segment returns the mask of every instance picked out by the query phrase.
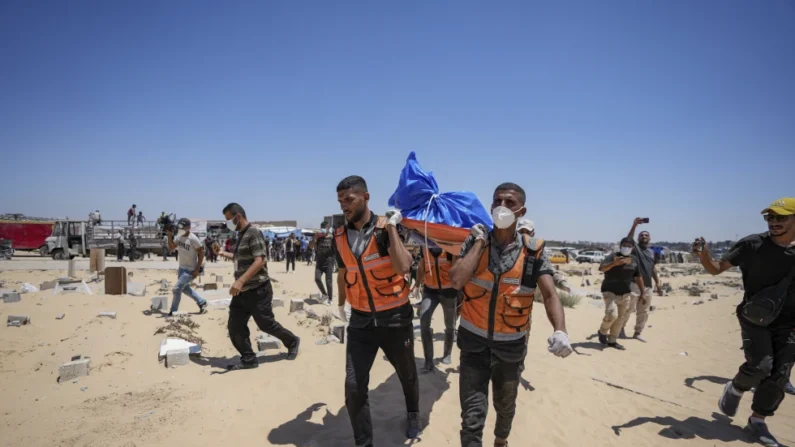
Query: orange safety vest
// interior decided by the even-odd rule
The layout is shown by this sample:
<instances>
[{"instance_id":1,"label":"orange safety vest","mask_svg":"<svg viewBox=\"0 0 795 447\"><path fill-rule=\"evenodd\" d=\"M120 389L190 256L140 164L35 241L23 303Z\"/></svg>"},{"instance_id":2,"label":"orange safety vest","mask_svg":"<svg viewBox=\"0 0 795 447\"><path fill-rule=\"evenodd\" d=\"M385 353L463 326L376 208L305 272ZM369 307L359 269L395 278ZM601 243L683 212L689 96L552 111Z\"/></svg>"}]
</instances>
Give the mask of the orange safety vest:
<instances>
[{"instance_id":1,"label":"orange safety vest","mask_svg":"<svg viewBox=\"0 0 795 447\"><path fill-rule=\"evenodd\" d=\"M359 257L354 256L349 244L346 228L342 226L335 231L336 246L343 261L346 271L344 277L346 285L346 297L352 308L361 312L369 312L374 313L393 309L408 303L409 288L404 276L394 271L389 254L383 255L379 252L375 235L377 231L385 228L387 220L383 217L379 217L365 249Z\"/></svg>"},{"instance_id":2,"label":"orange safety vest","mask_svg":"<svg viewBox=\"0 0 795 447\"><path fill-rule=\"evenodd\" d=\"M464 300L461 311L461 327L490 341L513 341L525 337L530 328L532 310L537 280L542 262L540 255L543 251L545 241L527 236L523 236L524 245L513 267L501 275L494 275L489 269L490 248L485 249L481 256L478 266L473 276L463 289Z\"/></svg>"},{"instance_id":3,"label":"orange safety vest","mask_svg":"<svg viewBox=\"0 0 795 447\"><path fill-rule=\"evenodd\" d=\"M424 252L425 258L423 264L425 268L425 274L424 285L429 288L439 290L452 288L449 276L449 272L452 266L452 256L448 253L443 252L436 256L426 247Z\"/></svg>"}]
</instances>

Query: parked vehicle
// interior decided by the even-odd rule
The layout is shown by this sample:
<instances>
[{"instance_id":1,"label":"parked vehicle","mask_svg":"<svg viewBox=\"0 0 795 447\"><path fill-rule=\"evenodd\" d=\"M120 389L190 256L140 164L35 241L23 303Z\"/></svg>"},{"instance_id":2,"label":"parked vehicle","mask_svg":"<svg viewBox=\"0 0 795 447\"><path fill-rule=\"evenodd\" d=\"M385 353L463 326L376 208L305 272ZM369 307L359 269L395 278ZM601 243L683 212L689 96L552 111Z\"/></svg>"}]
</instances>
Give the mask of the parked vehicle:
<instances>
[{"instance_id":1,"label":"parked vehicle","mask_svg":"<svg viewBox=\"0 0 795 447\"><path fill-rule=\"evenodd\" d=\"M45 241L54 260L64 260L73 258L77 256L89 256L91 248L102 248L115 253L118 249L118 236L122 232L126 240L124 256L128 255L130 234L134 235L137 241L136 254L136 259L142 258L145 252L162 253L161 242L164 234L156 222L147 222L133 226L128 225L126 221L103 221L101 225L92 225L84 221L56 221L52 235Z\"/></svg>"},{"instance_id":2,"label":"parked vehicle","mask_svg":"<svg viewBox=\"0 0 795 447\"><path fill-rule=\"evenodd\" d=\"M569 259L566 255L565 253L558 251L552 251L548 256L549 261L553 264L564 264L568 263Z\"/></svg>"},{"instance_id":3,"label":"parked vehicle","mask_svg":"<svg viewBox=\"0 0 795 447\"><path fill-rule=\"evenodd\" d=\"M0 222L0 239L6 239L11 241L12 245L15 250L40 250L41 254L45 256L49 254L47 248L46 239L51 235L55 221L39 220L35 218L29 218L20 214L4 215Z\"/></svg>"},{"instance_id":4,"label":"parked vehicle","mask_svg":"<svg viewBox=\"0 0 795 447\"><path fill-rule=\"evenodd\" d=\"M577 263L601 263L605 258L605 254L600 251L593 250L591 251L585 251L579 254L576 259Z\"/></svg>"}]
</instances>

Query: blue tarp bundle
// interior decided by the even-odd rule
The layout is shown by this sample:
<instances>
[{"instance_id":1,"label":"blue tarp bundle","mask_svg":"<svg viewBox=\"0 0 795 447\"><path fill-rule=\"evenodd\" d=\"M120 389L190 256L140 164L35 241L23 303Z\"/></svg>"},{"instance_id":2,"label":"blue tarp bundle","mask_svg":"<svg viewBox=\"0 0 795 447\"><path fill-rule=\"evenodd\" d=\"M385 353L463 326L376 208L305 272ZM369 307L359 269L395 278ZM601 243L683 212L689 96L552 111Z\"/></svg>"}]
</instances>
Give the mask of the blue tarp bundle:
<instances>
[{"instance_id":1,"label":"blue tarp bundle","mask_svg":"<svg viewBox=\"0 0 795 447\"><path fill-rule=\"evenodd\" d=\"M476 224L484 224L491 230L493 224L490 214L473 192L462 191L439 193L439 188L432 172L426 172L422 170L414 152L411 152L401 173L397 189L390 198L388 203L390 207L400 209L404 218L420 221L445 225L453 227L469 229Z\"/></svg>"}]
</instances>

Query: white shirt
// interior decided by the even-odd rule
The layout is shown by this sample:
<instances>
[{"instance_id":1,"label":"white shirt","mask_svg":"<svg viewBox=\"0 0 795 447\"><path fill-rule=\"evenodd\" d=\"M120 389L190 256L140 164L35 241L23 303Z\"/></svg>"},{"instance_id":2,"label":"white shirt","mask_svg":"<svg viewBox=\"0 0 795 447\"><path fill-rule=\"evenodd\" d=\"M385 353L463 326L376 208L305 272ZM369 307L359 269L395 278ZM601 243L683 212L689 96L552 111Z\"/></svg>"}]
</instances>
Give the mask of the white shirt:
<instances>
[{"instance_id":1,"label":"white shirt","mask_svg":"<svg viewBox=\"0 0 795 447\"><path fill-rule=\"evenodd\" d=\"M179 267L183 269L195 270L198 265L198 249L204 246L203 245L196 235L191 233L187 236L179 236L172 239L177 246L179 262Z\"/></svg>"}]
</instances>

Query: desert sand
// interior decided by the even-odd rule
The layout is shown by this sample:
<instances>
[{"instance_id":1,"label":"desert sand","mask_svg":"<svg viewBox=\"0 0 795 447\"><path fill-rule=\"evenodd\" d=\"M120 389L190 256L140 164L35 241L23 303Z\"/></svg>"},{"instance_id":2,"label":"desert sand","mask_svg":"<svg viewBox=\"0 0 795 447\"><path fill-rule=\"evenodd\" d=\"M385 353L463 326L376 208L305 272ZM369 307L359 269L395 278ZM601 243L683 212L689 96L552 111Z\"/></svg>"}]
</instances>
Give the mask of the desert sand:
<instances>
[{"instance_id":1,"label":"desert sand","mask_svg":"<svg viewBox=\"0 0 795 447\"><path fill-rule=\"evenodd\" d=\"M51 290L23 294L21 302L0 304L3 322L9 314L31 316L31 324L20 327L0 327L0 446L126 446L221 445L317 447L353 445L343 394L345 348L342 344L315 345L325 333L319 322L289 312L287 307L274 309L278 320L303 339L298 360L285 361L286 350L263 352L259 369L226 373L224 365L235 362L237 354L226 335L227 310L220 307L190 318L200 325L195 331L204 341L201 357L184 366L167 369L157 356L162 336L154 332L166 323L163 314L149 311L150 299L156 295L160 278L175 282L176 260L125 263L135 280L149 284L145 297L103 295L104 284L92 283L95 295L69 294L53 296ZM579 354L561 360L548 353L546 340L552 331L541 305L537 305L511 439L511 446L740 446L752 442L741 430L750 412L751 394L744 397L739 414L732 420L718 414L716 404L723 386L742 363L741 339L734 309L742 297L736 286L740 275L735 272L718 277L694 275L663 278L675 289L668 297L655 296L644 343L625 339L626 351L604 350L593 337L602 317L601 299L584 298L574 309L566 309L568 332ZM454 351L452 368L440 364L437 373L420 375L421 409L426 428L416 446L459 446L458 351ZM382 355L371 370L370 397L377 446L408 446L404 436L405 406L395 373ZM25 281L34 285L66 275L66 263L22 258L0 263L0 282L17 291ZM284 264L270 264L276 298L306 298L317 291L313 278L314 268L298 262L296 274L284 274ZM795 445L795 400L788 396L769 426L782 443ZM92 358L90 376L58 384L58 367L77 354ZM232 263L210 264L202 281L213 281L216 273L231 283ZM678 288L698 280L711 291L696 299ZM495 414L490 410L484 442L491 445ZM598 292L600 275L592 265L589 291ZM196 313L198 307L184 295L180 310ZM206 292L207 299L223 298L228 291L223 290ZM440 335L443 326L439 308L433 326ZM332 309L320 303L310 306L321 315ZM101 311L117 311L117 319L97 317ZM415 348L418 365L422 356L418 336ZM586 270L587 266L567 265L562 270ZM569 276L570 283L578 287L583 277ZM92 276L84 269L76 274L85 280ZM443 342L437 337L436 354L440 356ZM258 331L251 321L252 342Z\"/></svg>"}]
</instances>

